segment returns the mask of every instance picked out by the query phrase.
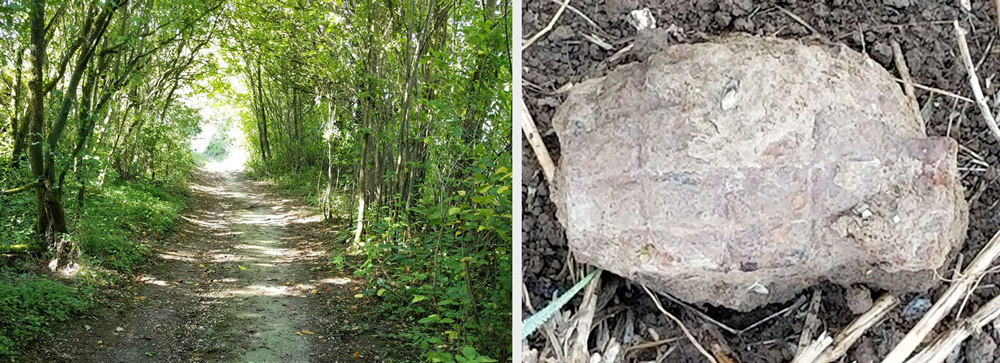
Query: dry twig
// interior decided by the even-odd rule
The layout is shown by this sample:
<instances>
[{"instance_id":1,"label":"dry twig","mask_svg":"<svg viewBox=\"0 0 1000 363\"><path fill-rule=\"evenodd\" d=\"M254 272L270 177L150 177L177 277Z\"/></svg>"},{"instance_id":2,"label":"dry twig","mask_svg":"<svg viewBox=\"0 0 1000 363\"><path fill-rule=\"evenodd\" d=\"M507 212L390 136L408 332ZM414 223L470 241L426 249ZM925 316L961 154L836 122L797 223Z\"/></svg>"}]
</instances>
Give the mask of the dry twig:
<instances>
[{"instance_id":1,"label":"dry twig","mask_svg":"<svg viewBox=\"0 0 1000 363\"><path fill-rule=\"evenodd\" d=\"M605 31L592 20L579 10L575 8L575 7L571 5L567 5L567 8L581 17L590 25L596 29L601 30L604 34L608 33ZM555 0L549 0L549 1L562 6L562 2Z\"/></svg>"},{"instance_id":2,"label":"dry twig","mask_svg":"<svg viewBox=\"0 0 1000 363\"><path fill-rule=\"evenodd\" d=\"M598 291L600 287L601 272L597 274L587 285L583 294L583 299L574 319L576 320L574 325L575 331L575 335L571 334L568 348L569 362L588 362L589 356L588 341L593 327L594 317L597 309Z\"/></svg>"},{"instance_id":3,"label":"dry twig","mask_svg":"<svg viewBox=\"0 0 1000 363\"><path fill-rule=\"evenodd\" d=\"M672 302L685 308L702 319L715 325L727 332L734 335L741 335L769 321L788 313L789 311L797 309L805 302L804 296L795 302L787 307L776 312L742 329L738 330L718 321L696 308L686 303L675 298L668 293L659 292L659 294Z\"/></svg>"},{"instance_id":4,"label":"dry twig","mask_svg":"<svg viewBox=\"0 0 1000 363\"><path fill-rule=\"evenodd\" d=\"M894 39L890 39L890 45L893 51L895 65L900 76L904 80L903 85L904 91L908 99L909 106L914 113L919 123L919 127L922 133L926 133L926 126L920 111L911 76L899 43Z\"/></svg>"},{"instance_id":5,"label":"dry twig","mask_svg":"<svg viewBox=\"0 0 1000 363\"><path fill-rule=\"evenodd\" d=\"M699 317L705 320L718 326L724 330L734 335L738 335L742 332L726 325L714 319L706 314L684 302L679 300L675 298L671 295L663 292L657 292L662 296L666 298L671 301L671 302L687 309Z\"/></svg>"},{"instance_id":6,"label":"dry twig","mask_svg":"<svg viewBox=\"0 0 1000 363\"><path fill-rule=\"evenodd\" d=\"M1000 0L994 0L995 12L996 12L995 16L997 23L997 28L999 33L1000 31Z\"/></svg>"},{"instance_id":7,"label":"dry twig","mask_svg":"<svg viewBox=\"0 0 1000 363\"><path fill-rule=\"evenodd\" d=\"M821 34L817 30L802 19L802 18L788 10L780 6L775 6L778 10L785 14L801 25L807 28L811 33L816 35Z\"/></svg>"},{"instance_id":8,"label":"dry twig","mask_svg":"<svg viewBox=\"0 0 1000 363\"><path fill-rule=\"evenodd\" d=\"M667 311L662 305L658 298L646 286L639 284L651 298L660 311L678 325L685 335L701 354L705 356L709 362L715 363L719 363L694 337L685 325L678 318Z\"/></svg>"},{"instance_id":9,"label":"dry twig","mask_svg":"<svg viewBox=\"0 0 1000 363\"><path fill-rule=\"evenodd\" d=\"M876 324L894 307L898 304L898 299L889 293L877 299L869 310L857 318L832 339L824 332L814 341L798 353L792 363L828 363L833 362L842 357L853 344L870 328Z\"/></svg>"},{"instance_id":10,"label":"dry twig","mask_svg":"<svg viewBox=\"0 0 1000 363\"><path fill-rule=\"evenodd\" d=\"M800 349L791 363L811 363L815 362L825 349L833 343L833 338L829 337L828 332L823 332L817 339L803 349Z\"/></svg>"},{"instance_id":11,"label":"dry twig","mask_svg":"<svg viewBox=\"0 0 1000 363\"><path fill-rule=\"evenodd\" d=\"M847 327L836 336L833 344L825 350L819 357L816 362L819 363L827 363L835 361L844 355L851 346L870 328L876 324L894 307L898 304L899 300L891 294L885 294L876 300L869 310L857 318Z\"/></svg>"},{"instance_id":12,"label":"dry twig","mask_svg":"<svg viewBox=\"0 0 1000 363\"><path fill-rule=\"evenodd\" d=\"M585 34L580 35L585 39L593 43L603 49L609 51L613 49L613 46L605 41L595 34L589 34L583 33Z\"/></svg>"},{"instance_id":13,"label":"dry twig","mask_svg":"<svg viewBox=\"0 0 1000 363\"><path fill-rule=\"evenodd\" d=\"M954 306L964 297L966 292L973 287L979 276L991 266L992 262L1000 253L1000 232L997 232L986 245L969 264L958 279L949 287L933 306L929 309L915 326L910 330L890 353L883 359L882 363L903 363L918 346Z\"/></svg>"},{"instance_id":14,"label":"dry twig","mask_svg":"<svg viewBox=\"0 0 1000 363\"><path fill-rule=\"evenodd\" d=\"M570 0L565 0L555 14L551 20L543 29L527 40L523 43L522 47L522 51L526 49L532 45L535 41L548 32L552 29L554 25L561 16L564 11L568 5Z\"/></svg>"},{"instance_id":15,"label":"dry twig","mask_svg":"<svg viewBox=\"0 0 1000 363\"><path fill-rule=\"evenodd\" d=\"M812 335L819 329L820 323L818 315L821 299L821 290L817 289L813 293L811 300L809 304L805 321L798 343L797 355L801 354L810 344L812 339Z\"/></svg>"},{"instance_id":16,"label":"dry twig","mask_svg":"<svg viewBox=\"0 0 1000 363\"><path fill-rule=\"evenodd\" d=\"M978 76L976 74L975 67L972 61L967 41L965 36L966 30L962 28L956 19L953 23L958 41L963 61L969 76L968 79L973 92L974 98L981 111L983 117L996 138L1000 141L1000 128L998 126L993 114L986 101L982 91Z\"/></svg>"},{"instance_id":17,"label":"dry twig","mask_svg":"<svg viewBox=\"0 0 1000 363\"><path fill-rule=\"evenodd\" d=\"M619 50L614 54L610 57L605 60L607 62L613 62L624 55L633 48L634 44L635 43L632 43L627 46Z\"/></svg>"},{"instance_id":18,"label":"dry twig","mask_svg":"<svg viewBox=\"0 0 1000 363\"><path fill-rule=\"evenodd\" d=\"M906 362L908 363L935 363L944 362L950 353L972 334L980 329L987 324L1000 317L1000 295L992 299L981 307L976 313L969 317L964 319L955 327L940 336L928 347Z\"/></svg>"},{"instance_id":19,"label":"dry twig","mask_svg":"<svg viewBox=\"0 0 1000 363\"><path fill-rule=\"evenodd\" d=\"M519 99L522 118L522 130L534 152L544 172L546 179L550 184L554 182L555 165L549 153L525 104L523 98Z\"/></svg>"},{"instance_id":20,"label":"dry twig","mask_svg":"<svg viewBox=\"0 0 1000 363\"><path fill-rule=\"evenodd\" d=\"M676 341L680 339L678 336L670 338L648 342L640 343L627 348L626 352L630 351L644 349L648 348L657 347L661 345L671 343Z\"/></svg>"},{"instance_id":21,"label":"dry twig","mask_svg":"<svg viewBox=\"0 0 1000 363\"><path fill-rule=\"evenodd\" d=\"M963 96L945 90L916 83L910 82L913 87L918 88L923 90L953 98L967 102L971 103L975 102L973 100ZM895 81L902 83L906 83L908 82L898 78L894 78Z\"/></svg>"},{"instance_id":22,"label":"dry twig","mask_svg":"<svg viewBox=\"0 0 1000 363\"><path fill-rule=\"evenodd\" d=\"M796 310L805 303L806 300L804 294L792 304L783 309L780 310L738 331L738 335L741 335L767 322L784 315L791 311Z\"/></svg>"}]
</instances>

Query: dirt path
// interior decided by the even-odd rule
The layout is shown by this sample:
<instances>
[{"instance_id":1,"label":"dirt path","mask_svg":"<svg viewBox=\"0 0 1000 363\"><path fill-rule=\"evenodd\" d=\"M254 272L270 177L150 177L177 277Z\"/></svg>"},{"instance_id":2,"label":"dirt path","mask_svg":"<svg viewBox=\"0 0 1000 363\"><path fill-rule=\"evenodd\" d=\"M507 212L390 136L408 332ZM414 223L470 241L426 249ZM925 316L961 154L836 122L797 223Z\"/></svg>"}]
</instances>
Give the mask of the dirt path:
<instances>
[{"instance_id":1,"label":"dirt path","mask_svg":"<svg viewBox=\"0 0 1000 363\"><path fill-rule=\"evenodd\" d=\"M262 183L248 180L242 172L215 172L202 169L192 177L190 205L179 221L178 230L154 254L153 265L142 274L134 292L117 309L114 302L89 316L57 328L53 338L35 345L23 358L27 361L120 362L317 362L406 360L400 344L379 331L401 331L399 327L386 326L366 311L365 301L353 298L360 288L350 276L331 274L326 267L328 242L336 231L326 229L318 214L290 199L266 191Z\"/></svg>"}]
</instances>

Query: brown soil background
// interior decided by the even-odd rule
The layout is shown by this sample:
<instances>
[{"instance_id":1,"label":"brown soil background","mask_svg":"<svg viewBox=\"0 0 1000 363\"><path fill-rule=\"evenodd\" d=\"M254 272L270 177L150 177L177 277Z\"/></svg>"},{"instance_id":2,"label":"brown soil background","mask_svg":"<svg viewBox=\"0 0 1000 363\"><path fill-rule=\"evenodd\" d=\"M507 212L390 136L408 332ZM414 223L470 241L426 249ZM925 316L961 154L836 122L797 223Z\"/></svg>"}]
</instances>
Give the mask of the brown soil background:
<instances>
[{"instance_id":1,"label":"brown soil background","mask_svg":"<svg viewBox=\"0 0 1000 363\"><path fill-rule=\"evenodd\" d=\"M960 9L957 1L940 2L912 0L847 1L832 0L819 2L726 0L716 1L574 0L570 3L599 26L595 28L574 12L567 9L551 31L523 52L523 98L557 164L560 151L549 120L566 95L557 91L564 85L603 75L616 66L638 60L633 53L609 62L614 52L636 41L636 31L626 20L630 11L649 7L657 20L657 28L679 27L683 33L674 42L697 42L728 34L741 33L844 44L867 55L897 76L889 40L894 38L901 45L914 82L972 97L951 22L956 18L969 31L968 39L974 63L983 60L977 71L990 102L1000 89L996 12L991 1L974 1L969 14ZM561 294L575 282L564 269L568 260L565 234L555 217L555 208L548 196L548 188L532 150L523 139L523 275L529 298L535 307L545 306L557 292ZM974 105L917 89L917 98L925 113L928 135L947 135L982 156L989 165L997 164L1000 148ZM986 171L963 172L962 180L970 206L970 223L966 242L959 253L967 264L999 228L1000 183L995 180L999 174L993 167ZM741 362L784 362L792 357L802 324L802 314L791 314L738 336L724 335ZM636 317L636 333L650 340L646 328L655 328L663 338L680 335L674 324L661 315L642 290L606 273L602 281L604 289L616 289L615 297L605 309L616 312L609 319L611 326L628 311ZM875 326L847 353L845 361L867 362L880 360L916 322L918 317L903 318L903 306L919 298L935 299L947 286L943 283L931 291L900 296L902 302L883 323ZM828 284L816 287L823 290L823 302L819 316L828 332L837 333L853 319L843 287ZM955 362L993 362L1000 357L996 349L1000 331L990 326L964 344ZM738 330L790 305L794 300L743 313L706 306L699 307L708 315ZM530 37L547 24L559 6L551 0L526 1L522 19L524 37ZM986 275L965 309L965 314L1000 292L998 275ZM704 359L690 344L682 342L668 361L700 363ZM615 47L607 51L581 37L593 33ZM775 7L786 8L817 30L817 35ZM528 342L539 350L545 342L537 333ZM635 360L653 359L656 355L650 351L629 357ZM959 152L959 166L968 166L969 153ZM666 308L679 313L684 309L663 300ZM701 322L690 316L683 318L689 325ZM579 296L566 309L575 310ZM950 316L942 326L953 323ZM881 291L871 291L876 298Z\"/></svg>"}]
</instances>

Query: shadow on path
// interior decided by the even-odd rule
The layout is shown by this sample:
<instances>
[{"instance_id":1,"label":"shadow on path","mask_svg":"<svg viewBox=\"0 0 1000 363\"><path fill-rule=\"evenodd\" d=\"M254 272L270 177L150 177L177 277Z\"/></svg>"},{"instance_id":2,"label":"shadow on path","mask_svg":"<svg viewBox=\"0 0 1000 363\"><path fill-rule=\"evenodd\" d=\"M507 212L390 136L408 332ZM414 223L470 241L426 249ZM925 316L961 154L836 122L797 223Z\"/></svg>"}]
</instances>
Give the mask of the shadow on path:
<instances>
[{"instance_id":1,"label":"shadow on path","mask_svg":"<svg viewBox=\"0 0 1000 363\"><path fill-rule=\"evenodd\" d=\"M370 315L354 295L364 288L349 276L332 275L326 270L327 244L337 232L324 226L320 215L293 200L265 191L263 183L249 180L242 172L204 167L191 177L192 197L173 234L155 252L140 280L137 292L123 309L106 308L57 328L54 337L33 345L21 359L30 362L140 362L317 362L418 360L418 354L404 352L402 344L388 336L405 329Z\"/></svg>"}]
</instances>

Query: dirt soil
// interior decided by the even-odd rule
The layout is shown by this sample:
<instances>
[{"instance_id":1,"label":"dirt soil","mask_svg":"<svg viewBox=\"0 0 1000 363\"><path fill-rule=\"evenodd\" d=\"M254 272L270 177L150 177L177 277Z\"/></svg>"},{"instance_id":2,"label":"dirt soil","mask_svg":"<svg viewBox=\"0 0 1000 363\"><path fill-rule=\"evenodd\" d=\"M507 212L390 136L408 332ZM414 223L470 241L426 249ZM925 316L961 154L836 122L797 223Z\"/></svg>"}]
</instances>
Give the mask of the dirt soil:
<instances>
[{"instance_id":1,"label":"dirt soil","mask_svg":"<svg viewBox=\"0 0 1000 363\"><path fill-rule=\"evenodd\" d=\"M972 97L951 22L956 19L969 31L968 42L987 96L992 99L1000 89L996 17L992 2L973 2L971 12L960 10L958 1L887 0L873 1L828 0L820 2L724 0L719 1L573 0L570 4L596 24L567 9L552 30L523 53L524 99L557 164L560 153L558 140L549 123L555 110L565 99L564 86L603 75L616 66L636 61L641 54L664 44L653 44L626 21L630 11L649 7L662 31L672 34L672 43L699 42L734 33L802 39L814 42L841 43L866 54L897 76L889 39L899 41L914 82ZM533 306L540 307L572 285L565 235L555 216L548 188L532 150L524 139L523 198L523 270L527 292ZM997 164L1000 149L975 105L918 89L916 93L930 135L948 135L992 165ZM959 259L967 264L998 229L1000 192L996 168L973 168L970 152L960 151L959 164L970 207L970 226ZM741 362L781 362L791 359L804 316L798 311L738 335L723 335ZM846 361L868 362L880 360L918 319L927 300L939 296L947 285L943 283L926 293L901 296L902 305L889 314L889 318L869 331L846 356ZM646 340L651 339L647 329L656 330L661 337L679 336L676 326L661 315L643 291L614 277L602 279L604 288L617 289L614 299L605 308L610 314L608 326L615 326L614 320L635 317L635 330ZM882 292L857 293L858 285L849 293L842 287L825 283L820 317L829 331L837 332L854 318L851 309L871 303L857 297L877 297ZM744 313L708 306L699 307L708 315L739 330L801 299L808 291L795 299ZM984 332L962 346L957 362L992 362L999 331L988 325ZM559 7L554 0L525 1L522 20L526 39L546 25ZM1000 276L987 275L966 306L966 313L1000 292ZM699 362L704 359L690 344L680 344L668 361ZM630 354L627 361L655 359L657 354L654 348ZM606 50L583 37L592 34L613 46ZM545 342L537 333L528 343L541 350ZM635 47L616 59L611 56L631 44ZM815 29L815 33L788 14L793 14ZM667 308L676 312L684 310L675 304L666 303ZM697 317L688 317L688 324L698 323Z\"/></svg>"},{"instance_id":2,"label":"dirt soil","mask_svg":"<svg viewBox=\"0 0 1000 363\"><path fill-rule=\"evenodd\" d=\"M364 287L347 273L331 272L326 262L336 229L324 224L319 213L293 199L268 190L266 183L249 180L242 172L219 172L202 169L192 177L190 205L181 216L177 231L156 249L151 264L128 289L123 301L107 301L95 312L55 328L54 337L33 344L21 360L27 362L274 362L410 361L419 357L419 352L407 352L402 343L390 337L404 328L377 318L371 311L373 301L353 297Z\"/></svg>"}]
</instances>

